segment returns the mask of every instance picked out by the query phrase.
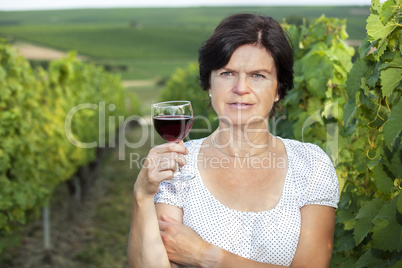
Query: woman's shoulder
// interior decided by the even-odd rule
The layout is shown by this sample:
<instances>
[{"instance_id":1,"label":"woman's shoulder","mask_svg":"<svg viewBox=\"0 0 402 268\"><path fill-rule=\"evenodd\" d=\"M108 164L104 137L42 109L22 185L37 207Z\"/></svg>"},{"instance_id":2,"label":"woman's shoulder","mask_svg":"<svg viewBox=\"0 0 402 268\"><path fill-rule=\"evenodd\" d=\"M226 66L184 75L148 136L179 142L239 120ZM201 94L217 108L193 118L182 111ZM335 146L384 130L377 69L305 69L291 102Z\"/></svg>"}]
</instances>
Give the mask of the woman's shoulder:
<instances>
[{"instance_id":1,"label":"woman's shoulder","mask_svg":"<svg viewBox=\"0 0 402 268\"><path fill-rule=\"evenodd\" d=\"M288 153L290 159L293 180L300 198L298 203L300 207L310 204L314 204L330 206L336 208L339 201L339 184L335 168L330 158L318 145L289 139L283 139L286 148L289 152Z\"/></svg>"},{"instance_id":2,"label":"woman's shoulder","mask_svg":"<svg viewBox=\"0 0 402 268\"><path fill-rule=\"evenodd\" d=\"M311 154L318 156L327 156L327 155L318 145L311 143L298 141L298 140L289 139L281 138L279 137L285 145L286 149L291 151L297 155L302 157L305 156L311 156Z\"/></svg>"},{"instance_id":3,"label":"woman's shoulder","mask_svg":"<svg viewBox=\"0 0 402 268\"><path fill-rule=\"evenodd\" d=\"M306 142L303 142L291 139L287 139L281 138L281 139L285 145L288 155L290 154L292 159L296 162L300 162L309 166L313 165L315 166L320 164L324 164L333 167L332 161L325 151L318 146L318 145Z\"/></svg>"}]
</instances>

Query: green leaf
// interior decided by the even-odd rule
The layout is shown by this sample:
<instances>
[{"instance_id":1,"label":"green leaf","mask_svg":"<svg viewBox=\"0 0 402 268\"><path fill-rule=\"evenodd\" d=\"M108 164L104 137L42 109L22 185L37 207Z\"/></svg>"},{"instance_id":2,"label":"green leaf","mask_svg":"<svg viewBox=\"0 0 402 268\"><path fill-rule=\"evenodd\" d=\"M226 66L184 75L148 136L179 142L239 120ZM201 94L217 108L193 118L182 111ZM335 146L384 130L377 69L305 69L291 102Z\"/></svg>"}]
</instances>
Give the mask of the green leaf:
<instances>
[{"instance_id":1,"label":"green leaf","mask_svg":"<svg viewBox=\"0 0 402 268\"><path fill-rule=\"evenodd\" d=\"M401 54L402 48L402 34L400 35L399 36L399 51Z\"/></svg>"},{"instance_id":2,"label":"green leaf","mask_svg":"<svg viewBox=\"0 0 402 268\"><path fill-rule=\"evenodd\" d=\"M353 118L357 108L355 101L348 99L345 104L344 107L344 122L345 126L348 126L350 122L351 119Z\"/></svg>"},{"instance_id":3,"label":"green leaf","mask_svg":"<svg viewBox=\"0 0 402 268\"><path fill-rule=\"evenodd\" d=\"M397 250L399 251L402 250L402 225L398 221L396 217L398 212L396 206L396 198L394 198L391 203L383 205L375 219L373 221L374 225L372 239L373 247L382 250L392 251Z\"/></svg>"},{"instance_id":4,"label":"green leaf","mask_svg":"<svg viewBox=\"0 0 402 268\"><path fill-rule=\"evenodd\" d=\"M368 249L358 260L355 265L355 268L359 268L376 267L376 268L385 266L384 265L384 260L380 259L375 256L374 257L373 251L372 249Z\"/></svg>"},{"instance_id":5,"label":"green leaf","mask_svg":"<svg viewBox=\"0 0 402 268\"><path fill-rule=\"evenodd\" d=\"M383 130L384 134L384 138L386 145L387 145L391 147L402 128L402 101L400 101L394 106L393 106L389 117L387 121L385 122Z\"/></svg>"},{"instance_id":6,"label":"green leaf","mask_svg":"<svg viewBox=\"0 0 402 268\"><path fill-rule=\"evenodd\" d=\"M380 0L372 0L371 3L371 7L370 9L371 13L375 14L379 14L379 13L381 10L381 6L382 6L380 2Z\"/></svg>"},{"instance_id":7,"label":"green leaf","mask_svg":"<svg viewBox=\"0 0 402 268\"><path fill-rule=\"evenodd\" d=\"M393 192L393 182L389 177L388 175L384 170L381 165L377 165L377 166L373 168L373 176L374 183L378 190L383 193L389 193Z\"/></svg>"},{"instance_id":8,"label":"green leaf","mask_svg":"<svg viewBox=\"0 0 402 268\"><path fill-rule=\"evenodd\" d=\"M383 24L386 24L390 19L393 15L394 13L391 9L392 6L395 6L395 2L392 0L387 0L389 1L385 1L382 7L382 11L380 13L380 17Z\"/></svg>"},{"instance_id":9,"label":"green leaf","mask_svg":"<svg viewBox=\"0 0 402 268\"><path fill-rule=\"evenodd\" d=\"M392 32L393 32L397 25L395 22L389 23L385 27L381 21L379 16L374 14L372 14L368 17L367 22L367 27L366 25L367 33L371 38L369 39L373 41L375 40L384 39Z\"/></svg>"},{"instance_id":10,"label":"green leaf","mask_svg":"<svg viewBox=\"0 0 402 268\"><path fill-rule=\"evenodd\" d=\"M380 72L379 69L381 66L381 61L378 61L374 68L374 70L373 72L368 79L366 79L367 84L371 87L374 88L380 76Z\"/></svg>"},{"instance_id":11,"label":"green leaf","mask_svg":"<svg viewBox=\"0 0 402 268\"><path fill-rule=\"evenodd\" d=\"M363 150L359 149L358 149L356 150L355 151L353 161L353 165L356 171L360 173L366 171L367 167L367 159Z\"/></svg>"},{"instance_id":12,"label":"green leaf","mask_svg":"<svg viewBox=\"0 0 402 268\"><path fill-rule=\"evenodd\" d=\"M338 253L339 252L351 250L355 247L355 244L351 231L343 231L339 237L334 241L334 251L335 249Z\"/></svg>"},{"instance_id":13,"label":"green leaf","mask_svg":"<svg viewBox=\"0 0 402 268\"><path fill-rule=\"evenodd\" d=\"M402 58L395 58L397 59L393 59L391 62L383 64L380 68L379 70L381 70L389 68L397 68L402 69Z\"/></svg>"},{"instance_id":14,"label":"green leaf","mask_svg":"<svg viewBox=\"0 0 402 268\"><path fill-rule=\"evenodd\" d=\"M394 267L393 265L392 268L402 268L402 261L397 261L399 262L395 263Z\"/></svg>"},{"instance_id":15,"label":"green leaf","mask_svg":"<svg viewBox=\"0 0 402 268\"><path fill-rule=\"evenodd\" d=\"M402 196L401 192L399 192L397 198L397 209L400 214L402 214Z\"/></svg>"},{"instance_id":16,"label":"green leaf","mask_svg":"<svg viewBox=\"0 0 402 268\"><path fill-rule=\"evenodd\" d=\"M370 51L374 43L370 42L367 37L366 39L363 40L358 50L360 57L361 58L365 57Z\"/></svg>"},{"instance_id":17,"label":"green leaf","mask_svg":"<svg viewBox=\"0 0 402 268\"><path fill-rule=\"evenodd\" d=\"M373 219L374 219L378 212L380 208L384 205L385 201L382 200L377 198L367 202L363 205L356 216L356 221L353 234L354 234L354 238L356 245L360 244L362 240L366 237L370 229L371 224Z\"/></svg>"},{"instance_id":18,"label":"green leaf","mask_svg":"<svg viewBox=\"0 0 402 268\"><path fill-rule=\"evenodd\" d=\"M380 75L382 88L383 96L385 97L389 97L395 88L401 83L402 79L402 69L396 68L389 68L387 69L382 71Z\"/></svg>"},{"instance_id":19,"label":"green leaf","mask_svg":"<svg viewBox=\"0 0 402 268\"><path fill-rule=\"evenodd\" d=\"M361 88L361 78L366 76L366 73L369 72L370 68L370 63L366 60L359 58L358 58L354 64L348 75L346 83L346 88L349 99L355 99L357 91Z\"/></svg>"}]
</instances>

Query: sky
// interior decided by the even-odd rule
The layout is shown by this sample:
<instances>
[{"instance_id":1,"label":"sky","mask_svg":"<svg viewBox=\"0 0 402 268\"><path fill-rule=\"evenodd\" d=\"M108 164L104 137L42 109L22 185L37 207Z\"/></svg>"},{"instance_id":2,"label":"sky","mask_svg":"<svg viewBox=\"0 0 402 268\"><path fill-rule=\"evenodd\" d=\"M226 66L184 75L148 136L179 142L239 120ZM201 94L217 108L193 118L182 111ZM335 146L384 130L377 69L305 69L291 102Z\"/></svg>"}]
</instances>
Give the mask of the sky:
<instances>
[{"instance_id":1,"label":"sky","mask_svg":"<svg viewBox=\"0 0 402 268\"><path fill-rule=\"evenodd\" d=\"M370 5L371 1L369 0L66 0L0 0L0 10L6 11L17 10L30 10L53 9L93 8L133 7L166 7L211 6L227 6L246 5L250 6L257 5L263 6L276 5L315 5L319 6L326 5Z\"/></svg>"}]
</instances>

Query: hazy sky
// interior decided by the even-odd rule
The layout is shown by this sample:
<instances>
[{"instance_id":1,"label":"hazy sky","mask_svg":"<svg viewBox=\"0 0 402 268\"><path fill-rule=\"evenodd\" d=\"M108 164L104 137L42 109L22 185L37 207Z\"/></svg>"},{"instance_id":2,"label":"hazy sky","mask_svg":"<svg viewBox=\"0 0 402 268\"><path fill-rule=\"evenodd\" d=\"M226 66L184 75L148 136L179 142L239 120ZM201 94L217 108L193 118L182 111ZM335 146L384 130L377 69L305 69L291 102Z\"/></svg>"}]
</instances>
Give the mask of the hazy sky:
<instances>
[{"instance_id":1,"label":"hazy sky","mask_svg":"<svg viewBox=\"0 0 402 268\"><path fill-rule=\"evenodd\" d=\"M69 1L61 0L0 0L0 10L22 10L55 9L78 8L97 8L120 7L159 7L195 6L207 6L226 5L230 6L239 5L320 5L370 5L371 1L369 0L274 0L195 0L67 0Z\"/></svg>"}]
</instances>

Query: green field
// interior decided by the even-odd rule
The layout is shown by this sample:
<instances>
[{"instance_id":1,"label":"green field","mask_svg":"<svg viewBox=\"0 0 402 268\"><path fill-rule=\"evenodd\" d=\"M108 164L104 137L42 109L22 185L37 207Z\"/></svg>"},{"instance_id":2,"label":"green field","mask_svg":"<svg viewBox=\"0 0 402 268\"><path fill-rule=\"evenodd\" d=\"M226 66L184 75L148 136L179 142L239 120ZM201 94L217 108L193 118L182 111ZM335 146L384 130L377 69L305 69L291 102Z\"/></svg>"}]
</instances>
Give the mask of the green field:
<instances>
[{"instance_id":1,"label":"green field","mask_svg":"<svg viewBox=\"0 0 402 268\"><path fill-rule=\"evenodd\" d=\"M324 14L329 17L347 18L347 30L351 39L360 40L365 37L365 22L369 12L369 6L325 7L210 7L188 8L140 8L106 9L55 10L43 11L5 12L0 12L0 36L12 42L23 41L67 51L73 50L100 64L107 65L114 71L121 73L123 79L154 79L162 77L167 77L178 67L185 67L189 61L197 60L197 50L205 39L209 36L219 21L226 16L238 12L250 12L271 15L281 22L285 18L291 22L299 22L303 18L310 20Z\"/></svg>"}]
</instances>

